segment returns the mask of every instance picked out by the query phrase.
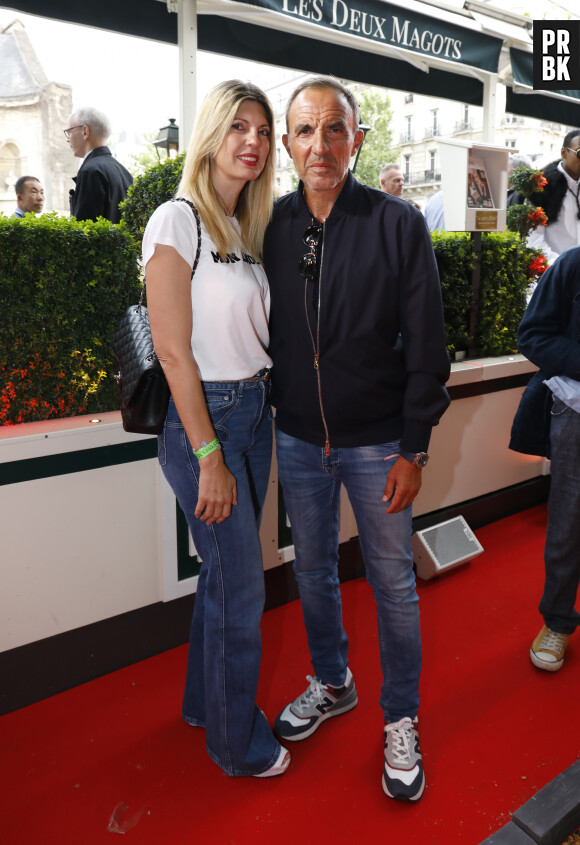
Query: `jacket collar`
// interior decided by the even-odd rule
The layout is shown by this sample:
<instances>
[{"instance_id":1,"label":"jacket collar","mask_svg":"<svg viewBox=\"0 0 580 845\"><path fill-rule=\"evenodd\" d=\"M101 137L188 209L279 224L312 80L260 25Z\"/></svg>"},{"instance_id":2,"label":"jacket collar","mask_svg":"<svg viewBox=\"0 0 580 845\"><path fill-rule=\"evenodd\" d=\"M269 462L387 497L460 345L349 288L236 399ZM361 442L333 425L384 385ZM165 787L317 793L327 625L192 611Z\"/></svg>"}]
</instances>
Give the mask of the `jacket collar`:
<instances>
[{"instance_id":1,"label":"jacket collar","mask_svg":"<svg viewBox=\"0 0 580 845\"><path fill-rule=\"evenodd\" d=\"M345 183L331 210L327 220L335 219L337 217L352 214L362 190L360 183L356 180L351 171L349 170ZM310 217L312 216L306 201L303 183L301 179L295 194L295 210L301 213L305 213Z\"/></svg>"},{"instance_id":2,"label":"jacket collar","mask_svg":"<svg viewBox=\"0 0 580 845\"><path fill-rule=\"evenodd\" d=\"M107 155L111 155L110 149L106 146L102 146L93 149L87 154L83 160L83 163L87 161L89 158L102 156Z\"/></svg>"}]
</instances>

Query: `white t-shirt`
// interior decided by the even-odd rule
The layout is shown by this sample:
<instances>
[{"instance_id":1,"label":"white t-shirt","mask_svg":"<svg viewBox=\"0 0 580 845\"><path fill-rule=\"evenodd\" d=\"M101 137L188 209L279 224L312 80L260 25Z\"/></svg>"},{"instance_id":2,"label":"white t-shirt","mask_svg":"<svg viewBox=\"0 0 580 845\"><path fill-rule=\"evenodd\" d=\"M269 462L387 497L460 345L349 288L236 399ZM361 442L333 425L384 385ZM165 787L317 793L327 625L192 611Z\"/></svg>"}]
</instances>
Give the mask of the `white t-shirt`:
<instances>
[{"instance_id":1,"label":"white t-shirt","mask_svg":"<svg viewBox=\"0 0 580 845\"><path fill-rule=\"evenodd\" d=\"M269 287L263 267L249 255L239 250L228 254L226 261L221 260L217 250L201 221L202 240L200 258L191 285L192 311L192 330L191 347L202 381L219 381L236 380L249 377L266 367L272 367L272 361L266 351L269 344L268 322L270 307ZM153 255L157 244L172 246L188 264L193 267L197 246L197 229L194 214L187 203L170 201L157 208L148 222L143 239L142 252L145 268ZM234 217L230 219L235 228L240 231L239 223ZM170 296L170 280L167 279L167 289Z\"/></svg>"}]
</instances>

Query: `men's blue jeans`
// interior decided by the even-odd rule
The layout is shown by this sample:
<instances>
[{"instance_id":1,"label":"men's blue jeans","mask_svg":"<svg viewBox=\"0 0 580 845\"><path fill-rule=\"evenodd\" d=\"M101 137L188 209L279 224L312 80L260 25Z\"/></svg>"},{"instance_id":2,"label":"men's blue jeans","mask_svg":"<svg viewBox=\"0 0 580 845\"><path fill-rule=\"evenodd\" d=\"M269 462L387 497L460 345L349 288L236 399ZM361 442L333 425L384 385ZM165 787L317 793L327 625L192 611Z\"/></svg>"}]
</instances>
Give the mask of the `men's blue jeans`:
<instances>
[{"instance_id":1,"label":"men's blue jeans","mask_svg":"<svg viewBox=\"0 0 580 845\"><path fill-rule=\"evenodd\" d=\"M539 609L547 626L558 633L569 634L574 632L580 621L580 616L574 607L578 591L580 575L580 415L555 397L552 409L550 432L551 454L551 483L548 507L549 514L544 554L545 562L545 586Z\"/></svg>"},{"instance_id":2,"label":"men's blue jeans","mask_svg":"<svg viewBox=\"0 0 580 845\"><path fill-rule=\"evenodd\" d=\"M174 404L171 400L165 426L159 438L159 458L163 471L183 510L202 561L192 623L182 717L190 724L205 727L208 754L228 775L249 775L263 772L275 762L280 747L256 701L261 652L260 622L265 598L264 578L259 533L260 518L268 483L272 449L272 417L269 402L269 382L204 382L204 391L216 433L221 442L226 464L236 478L238 503L224 523L207 525L194 516L198 494L199 466Z\"/></svg>"},{"instance_id":3,"label":"men's blue jeans","mask_svg":"<svg viewBox=\"0 0 580 845\"><path fill-rule=\"evenodd\" d=\"M337 687L344 682L348 660L348 640L343 626L341 598L338 575L338 520L340 484L344 484L356 518L367 578L373 590L377 606L379 647L383 679L380 702L386 722L397 721L406 716L414 718L418 712L421 662L421 645L419 611L411 549L412 517L411 506L397 514L385 514L386 505L382 500L387 476L398 455L399 442L357 448L331 448L327 457L323 449L290 436L276 429L276 443L278 466L296 554L295 568L314 671L319 680Z\"/></svg>"}]
</instances>

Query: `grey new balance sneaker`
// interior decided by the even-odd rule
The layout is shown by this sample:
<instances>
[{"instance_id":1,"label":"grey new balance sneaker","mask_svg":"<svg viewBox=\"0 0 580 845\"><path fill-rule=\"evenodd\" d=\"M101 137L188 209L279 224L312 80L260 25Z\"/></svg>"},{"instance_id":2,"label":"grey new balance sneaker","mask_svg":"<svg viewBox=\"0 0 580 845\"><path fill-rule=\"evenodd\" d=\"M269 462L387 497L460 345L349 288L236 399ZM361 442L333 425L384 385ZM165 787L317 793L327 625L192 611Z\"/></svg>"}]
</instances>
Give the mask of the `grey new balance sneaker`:
<instances>
[{"instance_id":1,"label":"grey new balance sneaker","mask_svg":"<svg viewBox=\"0 0 580 845\"><path fill-rule=\"evenodd\" d=\"M384 728L385 735L384 760L382 786L386 795L397 800L408 801L416 801L422 796L425 786L425 778L423 768L417 728L418 722L406 717L397 722L388 724Z\"/></svg>"},{"instance_id":2,"label":"grey new balance sneaker","mask_svg":"<svg viewBox=\"0 0 580 845\"><path fill-rule=\"evenodd\" d=\"M314 676L307 676L310 685L302 695L283 709L274 722L274 730L282 739L290 741L297 741L305 739L314 733L322 722L329 718L342 714L354 708L359 703L351 670L347 668L347 672L344 685L338 688L334 688Z\"/></svg>"}]
</instances>

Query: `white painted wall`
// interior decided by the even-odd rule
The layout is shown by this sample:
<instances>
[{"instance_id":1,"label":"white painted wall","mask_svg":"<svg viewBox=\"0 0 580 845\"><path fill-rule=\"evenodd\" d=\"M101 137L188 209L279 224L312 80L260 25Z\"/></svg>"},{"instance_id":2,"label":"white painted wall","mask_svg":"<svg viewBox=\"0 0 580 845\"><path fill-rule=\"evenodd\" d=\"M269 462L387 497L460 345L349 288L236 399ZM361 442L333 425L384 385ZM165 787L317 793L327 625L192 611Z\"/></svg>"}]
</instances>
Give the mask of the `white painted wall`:
<instances>
[{"instance_id":1,"label":"white painted wall","mask_svg":"<svg viewBox=\"0 0 580 845\"><path fill-rule=\"evenodd\" d=\"M196 579L177 582L175 548L174 503L154 459L11 484L0 484L0 652L194 591ZM522 390L518 388L454 401L433 434L430 450L432 458L424 473L424 485L414 506L415 515L422 515L544 474L544 460L511 453L507 447L510 427ZM143 436L124 433L118 413L104 414L96 425L86 417L0 428L0 482L7 463L142 440ZM520 355L453 365L451 385L529 372L536 369ZM273 467L262 533L265 568L293 559L292 549L278 549L276 471ZM341 541L356 535L356 526L345 496L341 518Z\"/></svg>"}]
</instances>

